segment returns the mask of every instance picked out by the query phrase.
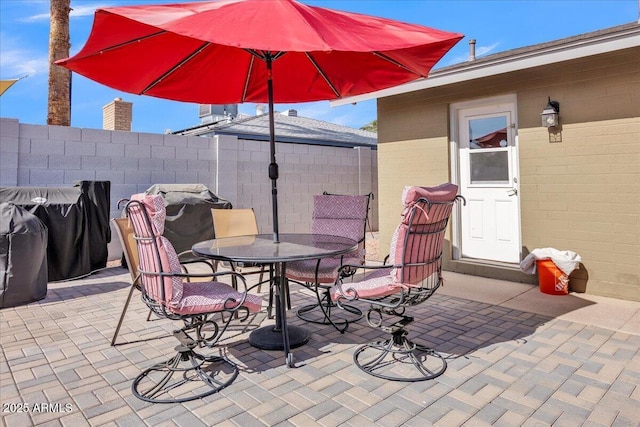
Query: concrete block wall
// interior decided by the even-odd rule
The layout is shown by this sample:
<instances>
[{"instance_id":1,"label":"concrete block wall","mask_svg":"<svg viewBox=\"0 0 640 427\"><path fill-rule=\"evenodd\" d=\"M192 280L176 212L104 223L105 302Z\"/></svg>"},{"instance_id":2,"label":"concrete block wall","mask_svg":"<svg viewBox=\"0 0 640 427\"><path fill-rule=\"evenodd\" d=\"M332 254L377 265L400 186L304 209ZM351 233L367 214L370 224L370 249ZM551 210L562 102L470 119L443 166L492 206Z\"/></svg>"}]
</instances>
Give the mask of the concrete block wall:
<instances>
[{"instance_id":1,"label":"concrete block wall","mask_svg":"<svg viewBox=\"0 0 640 427\"><path fill-rule=\"evenodd\" d=\"M219 196L232 202L234 208L253 207L257 214L260 232L271 233L272 227L271 182L268 178L269 142L239 140L233 136L217 136L212 138L117 131L23 124L16 119L0 118L0 186L68 187L81 180L107 180L111 182L111 217L121 217L121 210L116 209L118 200L143 191L156 183L203 183ZM278 181L279 225L280 232L305 232L310 230L313 195L325 191L344 194L364 194L377 191L376 151L366 148L357 149L277 143L277 160L280 166L280 177ZM110 246L110 259L117 259L122 252L113 232L114 240ZM377 219L377 210L374 202L372 217ZM372 222L373 229L377 231L377 222Z\"/></svg>"},{"instance_id":2,"label":"concrete block wall","mask_svg":"<svg viewBox=\"0 0 640 427\"><path fill-rule=\"evenodd\" d=\"M279 232L309 232L311 224L310 220L313 208L313 194L320 194L324 191L341 194L366 194L377 191L377 184L374 180L376 152L366 147L356 149L348 148L276 143L276 160L279 166L279 179L277 179ZM256 213L260 232L270 233L273 229L272 200L272 184L268 176L268 165L270 161L269 142L240 140L232 136L217 136L219 173L217 190L237 208L253 208ZM377 209L373 208L372 219L377 217ZM377 221L371 225L377 230Z\"/></svg>"},{"instance_id":3,"label":"concrete block wall","mask_svg":"<svg viewBox=\"0 0 640 427\"><path fill-rule=\"evenodd\" d=\"M625 118L586 123L566 123L562 130L562 143L544 142L549 136L545 130L523 129L520 133L523 148L521 152L523 239L529 248L552 246L561 249L570 249L580 254L586 270L578 273L588 276L588 292L640 301L640 146L640 118Z\"/></svg>"},{"instance_id":4,"label":"concrete block wall","mask_svg":"<svg viewBox=\"0 0 640 427\"><path fill-rule=\"evenodd\" d=\"M111 217L120 216L116 201L142 191L156 183L185 183L198 182L210 186L215 183L215 162L211 162L215 148L215 142L208 138L76 128L71 127L34 125L19 123L17 119L0 118L0 150L2 157L0 186L60 187L72 186L74 182L82 180L105 180L111 182Z\"/></svg>"},{"instance_id":5,"label":"concrete block wall","mask_svg":"<svg viewBox=\"0 0 640 427\"><path fill-rule=\"evenodd\" d=\"M6 119L0 119L0 185L9 186L16 186L18 173L18 159L20 148L19 142L20 128L18 120Z\"/></svg>"}]
</instances>

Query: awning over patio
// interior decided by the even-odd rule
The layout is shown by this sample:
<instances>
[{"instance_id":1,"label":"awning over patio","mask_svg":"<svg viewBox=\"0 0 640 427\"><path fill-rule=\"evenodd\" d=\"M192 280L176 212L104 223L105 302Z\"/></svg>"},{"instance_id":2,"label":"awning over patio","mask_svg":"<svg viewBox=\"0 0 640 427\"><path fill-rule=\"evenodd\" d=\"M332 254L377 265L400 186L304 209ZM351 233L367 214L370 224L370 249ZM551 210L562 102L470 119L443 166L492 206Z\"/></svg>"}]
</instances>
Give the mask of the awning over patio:
<instances>
[{"instance_id":1,"label":"awning over patio","mask_svg":"<svg viewBox=\"0 0 640 427\"><path fill-rule=\"evenodd\" d=\"M0 96L5 93L8 89L18 81L27 76L24 76L24 77L13 79L0 80Z\"/></svg>"}]
</instances>

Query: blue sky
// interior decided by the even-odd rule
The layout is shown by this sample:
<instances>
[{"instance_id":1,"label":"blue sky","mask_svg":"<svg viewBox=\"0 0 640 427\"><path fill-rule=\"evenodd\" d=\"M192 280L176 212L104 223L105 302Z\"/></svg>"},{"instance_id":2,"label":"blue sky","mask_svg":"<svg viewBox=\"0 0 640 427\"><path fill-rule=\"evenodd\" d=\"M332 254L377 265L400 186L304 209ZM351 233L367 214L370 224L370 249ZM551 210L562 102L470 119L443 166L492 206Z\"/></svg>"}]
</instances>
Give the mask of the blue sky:
<instances>
[{"instance_id":1,"label":"blue sky","mask_svg":"<svg viewBox=\"0 0 640 427\"><path fill-rule=\"evenodd\" d=\"M437 64L436 68L465 61L468 56L468 39L477 39L476 54L480 56L584 33L638 20L639 0L540 0L536 1L508 0L490 1L472 0L356 1L330 0L305 0L307 4L368 14L429 26L443 30L462 33L466 36ZM48 43L49 25L49 0L0 0L0 78L7 79L28 75L0 97L0 116L17 118L23 123L46 124L47 108ZM197 105L128 94L110 89L74 73L72 87L72 126L87 128L102 128L102 107L118 96L133 103L133 118L132 131L162 133L166 130L179 130L199 124ZM328 102L276 105L277 111L295 107L300 115L358 128L376 118L376 101L366 101L353 105L330 107ZM102 0L91 1L71 0L73 10L70 26L72 56L84 45L91 28L94 10L99 7L148 3L174 3L178 1ZM255 113L255 104L244 104L239 107L240 112L251 114Z\"/></svg>"}]
</instances>

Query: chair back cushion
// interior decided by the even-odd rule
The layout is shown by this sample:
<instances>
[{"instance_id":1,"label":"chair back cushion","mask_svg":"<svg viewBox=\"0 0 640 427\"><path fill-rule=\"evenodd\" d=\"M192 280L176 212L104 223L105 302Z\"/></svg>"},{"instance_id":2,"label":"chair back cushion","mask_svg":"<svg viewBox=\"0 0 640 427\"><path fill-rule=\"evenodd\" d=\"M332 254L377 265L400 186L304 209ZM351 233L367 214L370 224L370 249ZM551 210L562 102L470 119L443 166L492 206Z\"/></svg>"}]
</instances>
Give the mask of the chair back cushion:
<instances>
[{"instance_id":1,"label":"chair back cushion","mask_svg":"<svg viewBox=\"0 0 640 427\"><path fill-rule=\"evenodd\" d=\"M211 209L214 229L216 238L232 237L252 235L258 234L257 220L253 209Z\"/></svg>"},{"instance_id":2,"label":"chair back cushion","mask_svg":"<svg viewBox=\"0 0 640 427\"><path fill-rule=\"evenodd\" d=\"M457 185L446 183L435 187L406 187L403 192L402 201L404 206L403 217L392 238L390 252L390 260L396 267L392 270L391 275L393 280L404 285L415 286L434 273L439 271L446 227L458 189Z\"/></svg>"},{"instance_id":3,"label":"chair back cushion","mask_svg":"<svg viewBox=\"0 0 640 427\"><path fill-rule=\"evenodd\" d=\"M181 273L181 267L177 254L172 244L162 235L166 213L164 201L160 195L135 194L131 197L131 201L127 207L129 219L132 223L137 239L139 262L139 269L141 273L141 281L147 294L155 301L169 306L177 304L182 298L183 288L182 279L179 277L165 276L161 273Z\"/></svg>"},{"instance_id":4,"label":"chair back cushion","mask_svg":"<svg viewBox=\"0 0 640 427\"><path fill-rule=\"evenodd\" d=\"M364 262L365 252L365 246L364 244L369 201L369 196L335 195L314 195L314 208L312 218L312 234L322 234L339 236L349 238L359 243L357 251L347 255L343 258L352 264L355 260L360 263Z\"/></svg>"}]
</instances>

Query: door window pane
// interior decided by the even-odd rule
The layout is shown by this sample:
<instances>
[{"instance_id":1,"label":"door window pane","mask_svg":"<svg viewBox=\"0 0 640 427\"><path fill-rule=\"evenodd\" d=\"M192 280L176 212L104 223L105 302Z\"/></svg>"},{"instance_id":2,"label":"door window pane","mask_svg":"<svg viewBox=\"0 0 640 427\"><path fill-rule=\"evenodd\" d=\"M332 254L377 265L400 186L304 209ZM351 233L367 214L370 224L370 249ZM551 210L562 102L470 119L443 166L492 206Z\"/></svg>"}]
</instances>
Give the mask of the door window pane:
<instances>
[{"instance_id":1,"label":"door window pane","mask_svg":"<svg viewBox=\"0 0 640 427\"><path fill-rule=\"evenodd\" d=\"M508 145L507 126L507 116L498 116L489 118L473 119L469 120L469 145L470 149L504 148Z\"/></svg>"},{"instance_id":2,"label":"door window pane","mask_svg":"<svg viewBox=\"0 0 640 427\"><path fill-rule=\"evenodd\" d=\"M502 115L495 117L489 117L473 119L469 119L468 123L469 127L470 169L470 180L472 184L489 183L508 183L509 179L508 134L508 124L506 115Z\"/></svg>"},{"instance_id":3,"label":"door window pane","mask_svg":"<svg viewBox=\"0 0 640 427\"><path fill-rule=\"evenodd\" d=\"M470 161L471 183L509 183L509 177L508 152L504 150L498 151L470 152Z\"/></svg>"}]
</instances>

